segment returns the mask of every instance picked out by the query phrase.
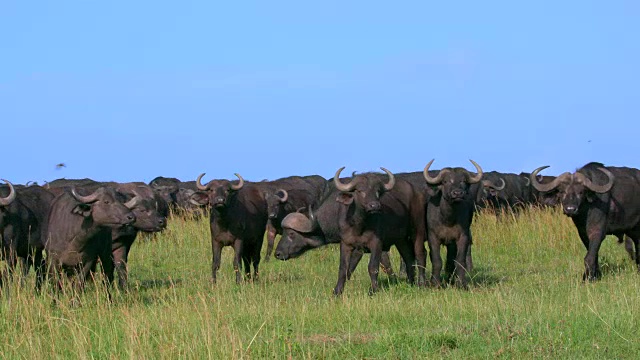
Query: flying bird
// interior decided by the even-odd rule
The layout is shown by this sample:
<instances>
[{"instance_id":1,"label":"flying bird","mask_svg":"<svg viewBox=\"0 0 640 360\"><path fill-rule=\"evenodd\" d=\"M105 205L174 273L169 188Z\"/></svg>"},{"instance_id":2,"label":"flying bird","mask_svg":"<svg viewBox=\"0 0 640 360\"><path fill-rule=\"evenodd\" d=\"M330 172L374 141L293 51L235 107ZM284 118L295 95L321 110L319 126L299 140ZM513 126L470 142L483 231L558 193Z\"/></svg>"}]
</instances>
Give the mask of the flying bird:
<instances>
[{"instance_id":1,"label":"flying bird","mask_svg":"<svg viewBox=\"0 0 640 360\"><path fill-rule=\"evenodd\" d=\"M66 167L66 164L64 163L59 163L55 165L55 168L58 170L64 167Z\"/></svg>"}]
</instances>

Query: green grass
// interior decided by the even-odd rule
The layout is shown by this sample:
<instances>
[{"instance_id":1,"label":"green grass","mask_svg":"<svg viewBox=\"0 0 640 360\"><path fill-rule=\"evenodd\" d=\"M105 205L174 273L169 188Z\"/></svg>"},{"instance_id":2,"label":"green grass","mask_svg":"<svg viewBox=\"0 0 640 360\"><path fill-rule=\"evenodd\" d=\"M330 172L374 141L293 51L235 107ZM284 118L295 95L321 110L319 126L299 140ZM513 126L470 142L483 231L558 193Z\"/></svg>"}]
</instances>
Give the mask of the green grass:
<instances>
[{"instance_id":1,"label":"green grass","mask_svg":"<svg viewBox=\"0 0 640 360\"><path fill-rule=\"evenodd\" d=\"M226 247L217 285L210 285L211 254L207 219L198 221L174 219L166 232L150 240L135 243L130 260L131 287L128 293L115 293L113 302L109 303L101 286L89 286L76 306L65 296L55 305L49 290L37 297L32 293L33 275L23 287L15 283L4 290L0 304L0 356L4 358L164 358L168 359L293 358L379 359L436 358L638 358L640 343L636 337L640 328L640 278L622 246L610 238L600 249L603 279L592 284L581 281L585 251L570 220L555 210L524 212L517 220L509 217L498 220L491 214L483 214L474 221L474 270L470 292L454 289L418 289L403 282L391 283L381 274L382 290L373 297L368 297L369 280L364 263L360 265L341 298L334 298L331 293L337 279L339 250L337 246L328 246L287 262L273 261L261 264L261 279L255 283L236 285L231 262L232 250ZM399 258L394 249L392 258L397 269Z\"/></svg>"}]
</instances>

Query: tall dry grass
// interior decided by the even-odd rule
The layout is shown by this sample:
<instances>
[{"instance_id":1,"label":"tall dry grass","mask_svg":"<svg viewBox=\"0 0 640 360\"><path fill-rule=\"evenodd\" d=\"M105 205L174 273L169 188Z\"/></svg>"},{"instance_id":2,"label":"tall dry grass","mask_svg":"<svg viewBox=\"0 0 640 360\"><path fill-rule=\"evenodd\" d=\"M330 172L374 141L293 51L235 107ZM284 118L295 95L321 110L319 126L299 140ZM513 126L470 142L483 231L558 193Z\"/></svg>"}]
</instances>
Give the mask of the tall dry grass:
<instances>
[{"instance_id":1,"label":"tall dry grass","mask_svg":"<svg viewBox=\"0 0 640 360\"><path fill-rule=\"evenodd\" d=\"M232 358L465 358L636 358L640 351L636 336L640 323L640 286L635 267L615 240L606 241L601 250L603 279L595 283L582 283L584 249L571 222L557 210L526 210L517 217L482 213L473 222L475 268L470 291L421 289L382 277L382 291L371 298L367 294L369 279L364 265L360 265L341 298L335 298L330 294L337 278L339 250L335 245L316 250L292 261L261 263L261 280L237 286L231 265L232 249L225 249L222 267L216 286L210 284L211 255L207 218L174 218L166 231L158 236L142 239L135 244L130 257L130 289L125 292L114 291L113 303L108 301L100 282L90 285L76 302L62 295L56 302L51 291L45 289L41 295L34 295L32 275L21 286L18 280L5 288L0 304L0 351L2 358L167 358L227 359ZM399 257L394 250L392 258L397 267Z\"/></svg>"}]
</instances>

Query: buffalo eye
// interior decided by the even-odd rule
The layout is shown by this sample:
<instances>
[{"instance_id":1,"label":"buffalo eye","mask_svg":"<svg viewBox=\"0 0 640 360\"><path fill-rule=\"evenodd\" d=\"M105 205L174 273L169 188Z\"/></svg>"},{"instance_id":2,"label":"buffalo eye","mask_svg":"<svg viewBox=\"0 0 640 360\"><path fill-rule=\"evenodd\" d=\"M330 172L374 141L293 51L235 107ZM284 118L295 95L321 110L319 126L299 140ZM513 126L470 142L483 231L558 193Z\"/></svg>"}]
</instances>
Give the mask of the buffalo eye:
<instances>
[{"instance_id":1,"label":"buffalo eye","mask_svg":"<svg viewBox=\"0 0 640 360\"><path fill-rule=\"evenodd\" d=\"M108 200L104 200L103 203L108 205L109 203L110 205L110 201Z\"/></svg>"}]
</instances>

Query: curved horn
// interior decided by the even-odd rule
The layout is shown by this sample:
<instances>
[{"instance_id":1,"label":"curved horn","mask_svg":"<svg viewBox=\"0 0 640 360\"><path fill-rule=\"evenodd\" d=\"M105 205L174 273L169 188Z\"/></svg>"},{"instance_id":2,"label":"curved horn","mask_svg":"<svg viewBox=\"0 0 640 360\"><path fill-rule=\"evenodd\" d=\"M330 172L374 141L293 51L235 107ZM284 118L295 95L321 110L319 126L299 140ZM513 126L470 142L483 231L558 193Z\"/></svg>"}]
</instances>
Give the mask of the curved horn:
<instances>
[{"instance_id":1,"label":"curved horn","mask_svg":"<svg viewBox=\"0 0 640 360\"><path fill-rule=\"evenodd\" d=\"M423 171L423 175L427 183L431 185L437 185L441 183L443 177L449 169L445 169L441 170L435 178L430 176L429 173L429 169L435 159L432 159L425 167Z\"/></svg>"},{"instance_id":2,"label":"curved horn","mask_svg":"<svg viewBox=\"0 0 640 360\"><path fill-rule=\"evenodd\" d=\"M75 188L74 186L71 190L71 195L78 201L85 204L92 203L96 201L97 201L98 195L98 190L95 191L91 194L86 196L82 196L77 193Z\"/></svg>"},{"instance_id":3,"label":"curved horn","mask_svg":"<svg viewBox=\"0 0 640 360\"><path fill-rule=\"evenodd\" d=\"M9 205L15 200L16 196L16 192L12 184L8 181L4 179L2 179L8 186L10 191L8 196L4 198L0 197L0 206L7 206Z\"/></svg>"},{"instance_id":4,"label":"curved horn","mask_svg":"<svg viewBox=\"0 0 640 360\"><path fill-rule=\"evenodd\" d=\"M126 207L131 210L132 209L138 204L140 197L136 194L134 197L125 203L123 205Z\"/></svg>"},{"instance_id":5,"label":"curved horn","mask_svg":"<svg viewBox=\"0 0 640 360\"><path fill-rule=\"evenodd\" d=\"M530 179L531 183L536 190L540 192L548 192L556 188L559 184L569 173L564 173L556 178L551 182L547 184L543 184L539 182L537 176L539 172L549 167L550 166L541 166L533 171L530 175Z\"/></svg>"},{"instance_id":6,"label":"curved horn","mask_svg":"<svg viewBox=\"0 0 640 360\"><path fill-rule=\"evenodd\" d=\"M580 173L576 173L576 176L580 176L584 186L597 193L603 193L607 192L612 188L615 178L615 177L610 171L605 168L597 168L601 171L606 174L608 178L608 182L603 185L597 185L592 182L589 178Z\"/></svg>"},{"instance_id":7,"label":"curved horn","mask_svg":"<svg viewBox=\"0 0 640 360\"><path fill-rule=\"evenodd\" d=\"M394 187L395 183L395 177L392 172L383 167L379 168L384 171L389 177L389 181L386 183L384 187L386 191L389 191Z\"/></svg>"},{"instance_id":8,"label":"curved horn","mask_svg":"<svg viewBox=\"0 0 640 360\"><path fill-rule=\"evenodd\" d=\"M197 177L196 181L196 185L198 190L205 191L209 189L209 184L211 183L207 183L207 185L202 185L201 181L202 177L207 173L202 173Z\"/></svg>"},{"instance_id":9,"label":"curved horn","mask_svg":"<svg viewBox=\"0 0 640 360\"><path fill-rule=\"evenodd\" d=\"M358 172L354 171L353 171L351 176L352 178L356 176L357 174L356 173Z\"/></svg>"},{"instance_id":10,"label":"curved horn","mask_svg":"<svg viewBox=\"0 0 640 360\"><path fill-rule=\"evenodd\" d=\"M284 196L279 196L278 194L279 200L282 204L288 200L288 193L286 190L282 189L278 189L277 191L276 189L276 196L278 193L282 193L283 195Z\"/></svg>"},{"instance_id":11,"label":"curved horn","mask_svg":"<svg viewBox=\"0 0 640 360\"><path fill-rule=\"evenodd\" d=\"M355 186L355 185L356 184L351 181L347 184L343 184L339 179L340 174L344 169L346 167L341 167L341 168L337 170L334 176L334 183L337 189L342 192L347 192L352 191Z\"/></svg>"},{"instance_id":12,"label":"curved horn","mask_svg":"<svg viewBox=\"0 0 640 360\"><path fill-rule=\"evenodd\" d=\"M244 185L244 179L237 173L233 174L239 179L239 183L236 185L231 185L230 188L235 191L240 190Z\"/></svg>"},{"instance_id":13,"label":"curved horn","mask_svg":"<svg viewBox=\"0 0 640 360\"><path fill-rule=\"evenodd\" d=\"M485 187L489 187L497 191L499 191L503 190L506 186L506 184L503 178L499 178L502 183L502 185L501 186L497 186L490 180L482 180L482 185Z\"/></svg>"},{"instance_id":14,"label":"curved horn","mask_svg":"<svg viewBox=\"0 0 640 360\"><path fill-rule=\"evenodd\" d=\"M483 171L481 167L474 161L470 159L469 161L473 164L476 169L477 173L475 177L471 177L469 172L467 170L467 183L472 184L480 182L483 176Z\"/></svg>"},{"instance_id":15,"label":"curved horn","mask_svg":"<svg viewBox=\"0 0 640 360\"><path fill-rule=\"evenodd\" d=\"M123 204L126 207L131 210L132 209L138 204L141 198L140 194L134 189L130 190L132 191L134 195L132 199Z\"/></svg>"}]
</instances>

